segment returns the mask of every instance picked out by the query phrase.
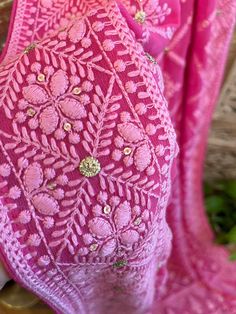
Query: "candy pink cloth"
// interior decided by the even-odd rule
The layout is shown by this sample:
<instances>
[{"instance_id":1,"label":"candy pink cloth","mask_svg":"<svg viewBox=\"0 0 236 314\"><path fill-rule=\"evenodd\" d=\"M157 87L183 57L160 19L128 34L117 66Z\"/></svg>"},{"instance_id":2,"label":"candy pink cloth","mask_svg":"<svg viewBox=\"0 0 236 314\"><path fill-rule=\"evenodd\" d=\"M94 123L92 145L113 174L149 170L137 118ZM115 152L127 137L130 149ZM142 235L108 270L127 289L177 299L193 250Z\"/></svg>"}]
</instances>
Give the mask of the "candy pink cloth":
<instances>
[{"instance_id":1,"label":"candy pink cloth","mask_svg":"<svg viewBox=\"0 0 236 314\"><path fill-rule=\"evenodd\" d=\"M236 4L234 0L184 1L164 0L131 1L61 0L19 0L14 3L8 39L0 62L0 112L2 120L0 127L0 188L1 194L0 243L1 259L11 276L22 285L35 293L59 314L232 314L236 313L236 265L228 260L228 255L224 249L213 245L213 235L204 212L201 183L205 146L212 113L218 95L236 12ZM81 169L84 157L93 157L97 167L93 176L87 177ZM139 10L146 12L146 19L142 25L134 17Z\"/></svg>"}]
</instances>

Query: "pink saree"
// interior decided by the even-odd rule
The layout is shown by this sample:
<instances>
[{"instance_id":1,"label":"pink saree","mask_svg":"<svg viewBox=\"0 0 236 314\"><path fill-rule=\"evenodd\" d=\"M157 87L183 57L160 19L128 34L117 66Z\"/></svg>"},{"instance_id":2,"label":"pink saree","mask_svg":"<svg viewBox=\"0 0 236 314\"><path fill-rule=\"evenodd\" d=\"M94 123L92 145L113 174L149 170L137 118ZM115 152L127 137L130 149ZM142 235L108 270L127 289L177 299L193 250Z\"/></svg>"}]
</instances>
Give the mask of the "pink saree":
<instances>
[{"instance_id":1,"label":"pink saree","mask_svg":"<svg viewBox=\"0 0 236 314\"><path fill-rule=\"evenodd\" d=\"M44 300L57 314L232 314L236 313L236 264L229 261L226 250L213 244L213 235L205 215L202 191L202 170L208 129L220 87L230 39L235 21L236 5L235 0L181 0L106 1L92 0L19 0L14 3L8 39L0 60L0 180L1 205L0 226L0 248L1 260L11 277Z\"/></svg>"}]
</instances>

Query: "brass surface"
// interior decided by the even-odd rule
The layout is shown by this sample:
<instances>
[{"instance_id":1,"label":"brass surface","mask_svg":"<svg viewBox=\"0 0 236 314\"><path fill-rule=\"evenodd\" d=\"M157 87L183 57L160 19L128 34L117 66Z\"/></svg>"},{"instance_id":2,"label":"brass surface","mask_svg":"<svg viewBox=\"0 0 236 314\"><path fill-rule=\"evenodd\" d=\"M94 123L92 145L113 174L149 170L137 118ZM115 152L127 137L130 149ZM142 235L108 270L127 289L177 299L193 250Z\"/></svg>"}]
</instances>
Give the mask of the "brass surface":
<instances>
[{"instance_id":1,"label":"brass surface","mask_svg":"<svg viewBox=\"0 0 236 314\"><path fill-rule=\"evenodd\" d=\"M13 281L9 281L0 292L0 314L53 314L53 311L48 308L38 297L23 288Z\"/></svg>"}]
</instances>

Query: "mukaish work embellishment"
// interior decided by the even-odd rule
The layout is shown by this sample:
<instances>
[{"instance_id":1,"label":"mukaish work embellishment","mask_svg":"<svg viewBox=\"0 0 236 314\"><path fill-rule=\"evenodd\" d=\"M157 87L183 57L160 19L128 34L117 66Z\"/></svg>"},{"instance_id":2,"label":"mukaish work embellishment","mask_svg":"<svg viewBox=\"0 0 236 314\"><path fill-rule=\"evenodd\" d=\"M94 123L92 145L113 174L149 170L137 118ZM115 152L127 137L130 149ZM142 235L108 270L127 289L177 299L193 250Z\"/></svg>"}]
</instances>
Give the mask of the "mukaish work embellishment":
<instances>
[{"instance_id":1,"label":"mukaish work embellishment","mask_svg":"<svg viewBox=\"0 0 236 314\"><path fill-rule=\"evenodd\" d=\"M37 80L40 82L46 81L45 80L45 75L42 73L41 73L37 76Z\"/></svg>"},{"instance_id":2,"label":"mukaish work embellishment","mask_svg":"<svg viewBox=\"0 0 236 314\"><path fill-rule=\"evenodd\" d=\"M47 188L50 190L54 190L56 188L57 184L54 182L50 182L47 184Z\"/></svg>"},{"instance_id":3,"label":"mukaish work embellishment","mask_svg":"<svg viewBox=\"0 0 236 314\"><path fill-rule=\"evenodd\" d=\"M142 24L145 22L146 18L146 13L143 11L142 10L138 11L135 15L135 19L137 23Z\"/></svg>"},{"instance_id":4,"label":"mukaish work embellishment","mask_svg":"<svg viewBox=\"0 0 236 314\"><path fill-rule=\"evenodd\" d=\"M145 53L147 58L148 58L148 60L155 64L157 64L157 62L155 58L148 53L147 52Z\"/></svg>"},{"instance_id":5,"label":"mukaish work embellishment","mask_svg":"<svg viewBox=\"0 0 236 314\"><path fill-rule=\"evenodd\" d=\"M98 247L98 244L96 243L92 243L94 244L91 244L89 248L91 252L92 251L96 251Z\"/></svg>"},{"instance_id":6,"label":"mukaish work embellishment","mask_svg":"<svg viewBox=\"0 0 236 314\"><path fill-rule=\"evenodd\" d=\"M30 53L28 52L32 50L36 47L36 43L33 43L31 44L24 49L23 52L26 53Z\"/></svg>"},{"instance_id":7,"label":"mukaish work embellishment","mask_svg":"<svg viewBox=\"0 0 236 314\"><path fill-rule=\"evenodd\" d=\"M69 131L73 128L72 127L70 123L69 122L65 122L63 126L64 130L68 132Z\"/></svg>"},{"instance_id":8,"label":"mukaish work embellishment","mask_svg":"<svg viewBox=\"0 0 236 314\"><path fill-rule=\"evenodd\" d=\"M125 266L129 263L125 260L120 260L116 262L113 264L113 267L118 268L120 268Z\"/></svg>"},{"instance_id":9,"label":"mukaish work embellishment","mask_svg":"<svg viewBox=\"0 0 236 314\"><path fill-rule=\"evenodd\" d=\"M105 214L109 214L111 211L111 206L107 204L103 207L103 211Z\"/></svg>"},{"instance_id":10,"label":"mukaish work embellishment","mask_svg":"<svg viewBox=\"0 0 236 314\"><path fill-rule=\"evenodd\" d=\"M72 91L74 93L72 94L78 95L82 92L81 88L77 87L74 87Z\"/></svg>"},{"instance_id":11,"label":"mukaish work embellishment","mask_svg":"<svg viewBox=\"0 0 236 314\"><path fill-rule=\"evenodd\" d=\"M79 172L80 170L81 174L87 177L91 177L96 175L100 172L101 168L99 161L95 158L91 156L89 156L85 158L80 162L79 168Z\"/></svg>"},{"instance_id":12,"label":"mukaish work embellishment","mask_svg":"<svg viewBox=\"0 0 236 314\"><path fill-rule=\"evenodd\" d=\"M33 117L36 113L36 111L32 108L28 108L27 111L27 115L31 117Z\"/></svg>"},{"instance_id":13,"label":"mukaish work embellishment","mask_svg":"<svg viewBox=\"0 0 236 314\"><path fill-rule=\"evenodd\" d=\"M142 219L143 218L139 217L134 221L134 225L140 225L141 221L142 223Z\"/></svg>"},{"instance_id":14,"label":"mukaish work embellishment","mask_svg":"<svg viewBox=\"0 0 236 314\"><path fill-rule=\"evenodd\" d=\"M125 155L130 155L130 154L132 150L130 147L125 147L123 151Z\"/></svg>"}]
</instances>

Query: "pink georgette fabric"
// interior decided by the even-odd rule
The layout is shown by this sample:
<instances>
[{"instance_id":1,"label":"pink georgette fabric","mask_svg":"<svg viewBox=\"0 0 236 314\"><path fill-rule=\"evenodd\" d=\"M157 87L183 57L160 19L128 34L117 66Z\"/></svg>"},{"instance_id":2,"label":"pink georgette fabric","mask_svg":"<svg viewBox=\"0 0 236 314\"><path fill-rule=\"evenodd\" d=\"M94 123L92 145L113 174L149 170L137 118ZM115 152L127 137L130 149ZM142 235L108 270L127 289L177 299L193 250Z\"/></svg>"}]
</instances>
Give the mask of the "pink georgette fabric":
<instances>
[{"instance_id":1,"label":"pink georgette fabric","mask_svg":"<svg viewBox=\"0 0 236 314\"><path fill-rule=\"evenodd\" d=\"M209 314L236 314L236 265L228 260L228 255L224 248L213 245L213 236L204 212L201 182L207 134L220 86L236 12L235 0L187 0L107 1L85 0L19 0L14 3L8 39L1 57L0 70L0 186L1 196L0 239L1 259L11 276L22 285L35 293L59 314ZM89 169L84 162L89 157L95 167ZM141 10L147 15L142 24L138 18Z\"/></svg>"}]
</instances>

